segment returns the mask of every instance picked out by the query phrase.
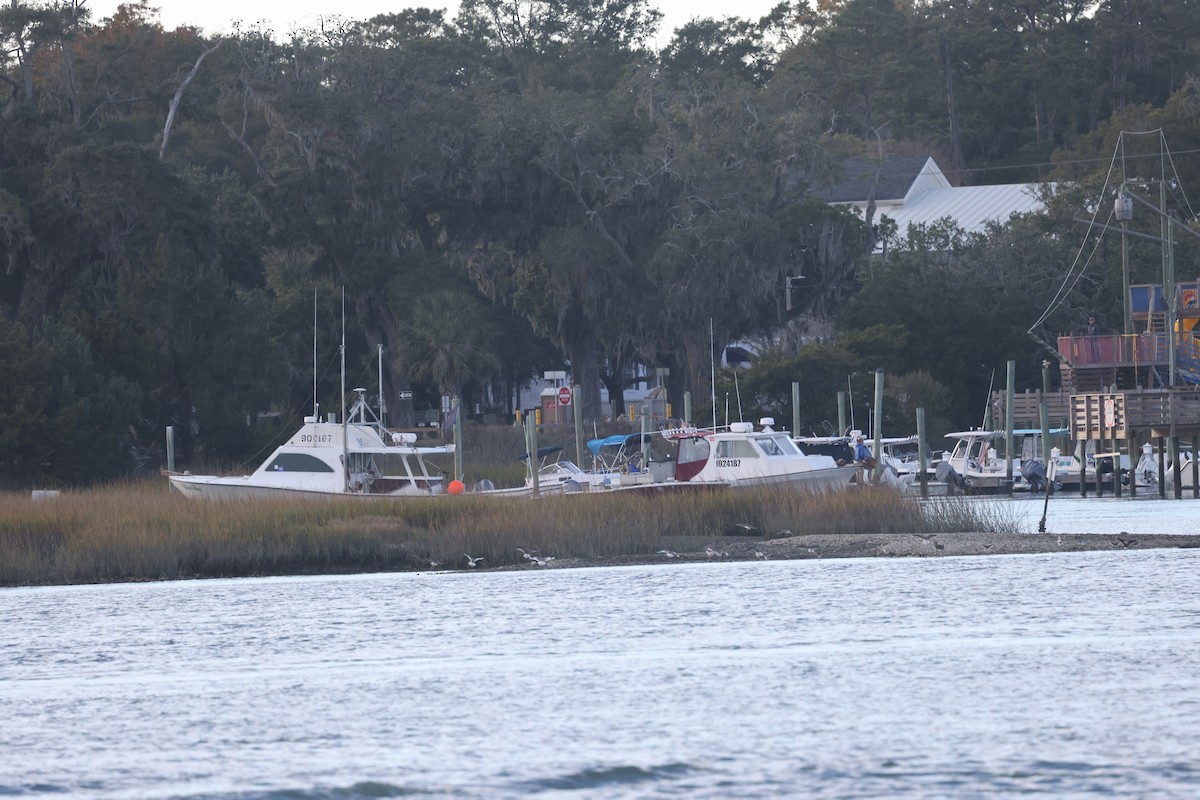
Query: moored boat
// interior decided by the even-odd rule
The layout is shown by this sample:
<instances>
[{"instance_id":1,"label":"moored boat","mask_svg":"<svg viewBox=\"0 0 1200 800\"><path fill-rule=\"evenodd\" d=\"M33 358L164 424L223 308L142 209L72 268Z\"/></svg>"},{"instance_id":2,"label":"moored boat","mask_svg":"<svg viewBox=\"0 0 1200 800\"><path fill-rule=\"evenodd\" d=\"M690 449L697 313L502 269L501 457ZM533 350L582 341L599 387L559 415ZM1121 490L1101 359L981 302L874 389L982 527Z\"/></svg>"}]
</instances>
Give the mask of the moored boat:
<instances>
[{"instance_id":1,"label":"moored boat","mask_svg":"<svg viewBox=\"0 0 1200 800\"><path fill-rule=\"evenodd\" d=\"M760 421L761 430L755 430L753 424L744 422L733 423L724 429L675 428L662 430L662 436L676 445L673 480L695 484L717 484L735 487L773 485L788 485L811 490L836 490L846 488L858 470L854 465L840 465L833 457L821 455L807 455L786 432L773 431L773 418L765 418Z\"/></svg>"},{"instance_id":2,"label":"moored boat","mask_svg":"<svg viewBox=\"0 0 1200 800\"><path fill-rule=\"evenodd\" d=\"M660 453L643 463L640 457L641 447L648 444L641 434L609 437L589 444L600 468L587 472L566 459L546 459L559 448L541 449L537 494L613 492L660 492L776 485L815 491L839 490L847 487L858 470L854 465L844 466L829 456L807 456L786 433L772 430L773 420L766 417L757 431L752 423L733 423L726 428L706 429L691 427L664 429L657 434L675 450L665 457ZM516 497L535 495L531 473L522 487L481 491L485 495ZM616 461L599 459L603 447L623 449L627 457Z\"/></svg>"},{"instance_id":3,"label":"moored boat","mask_svg":"<svg viewBox=\"0 0 1200 800\"><path fill-rule=\"evenodd\" d=\"M426 459L431 456L455 454L455 445L418 446L416 434L388 431L372 413L364 398L365 390L357 389L358 398L344 423L321 421L314 415L305 418L302 427L280 446L250 475L234 476L169 474L170 484L187 498L225 500L273 498L378 498L437 495L445 492L445 473Z\"/></svg>"}]
</instances>

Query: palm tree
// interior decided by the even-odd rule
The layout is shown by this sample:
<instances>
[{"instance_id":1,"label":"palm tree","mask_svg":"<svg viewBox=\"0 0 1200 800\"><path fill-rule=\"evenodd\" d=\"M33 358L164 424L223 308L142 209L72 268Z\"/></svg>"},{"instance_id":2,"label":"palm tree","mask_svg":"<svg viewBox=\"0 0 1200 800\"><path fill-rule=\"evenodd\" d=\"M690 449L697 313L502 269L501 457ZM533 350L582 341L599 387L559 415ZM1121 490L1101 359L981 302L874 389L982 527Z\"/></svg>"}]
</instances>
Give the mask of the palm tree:
<instances>
[{"instance_id":1,"label":"palm tree","mask_svg":"<svg viewBox=\"0 0 1200 800\"><path fill-rule=\"evenodd\" d=\"M459 397L463 383L472 379L484 381L493 376L501 367L495 344L498 328L488 320L486 309L475 297L462 290L446 289L424 296L412 307L401 338L400 356L412 379L433 381L444 396Z\"/></svg>"}]
</instances>

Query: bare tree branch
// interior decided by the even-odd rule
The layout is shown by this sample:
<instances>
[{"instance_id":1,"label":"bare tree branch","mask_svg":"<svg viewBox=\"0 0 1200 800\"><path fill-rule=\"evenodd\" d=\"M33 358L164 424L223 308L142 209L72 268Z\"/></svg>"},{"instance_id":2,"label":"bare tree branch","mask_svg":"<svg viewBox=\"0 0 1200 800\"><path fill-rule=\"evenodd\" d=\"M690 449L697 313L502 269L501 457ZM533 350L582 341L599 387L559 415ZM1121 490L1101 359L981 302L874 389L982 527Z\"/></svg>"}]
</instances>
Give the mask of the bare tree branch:
<instances>
[{"instance_id":1,"label":"bare tree branch","mask_svg":"<svg viewBox=\"0 0 1200 800\"><path fill-rule=\"evenodd\" d=\"M159 156L160 160L164 159L178 107L184 92L196 75L205 58L220 47L224 40L219 40L216 44L202 52L191 70L177 90L170 104L169 111L165 125Z\"/></svg>"}]
</instances>

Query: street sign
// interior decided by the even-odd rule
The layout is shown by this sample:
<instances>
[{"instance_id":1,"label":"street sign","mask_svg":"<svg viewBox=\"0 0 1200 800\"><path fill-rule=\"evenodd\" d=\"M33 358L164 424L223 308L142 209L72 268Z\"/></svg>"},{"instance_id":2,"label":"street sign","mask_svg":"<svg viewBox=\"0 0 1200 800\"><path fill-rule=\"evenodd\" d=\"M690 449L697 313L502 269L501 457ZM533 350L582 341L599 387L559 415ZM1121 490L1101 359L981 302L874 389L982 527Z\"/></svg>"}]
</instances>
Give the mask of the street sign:
<instances>
[{"instance_id":1,"label":"street sign","mask_svg":"<svg viewBox=\"0 0 1200 800\"><path fill-rule=\"evenodd\" d=\"M569 406L571 403L571 389L568 387L561 387L558 391L558 401L560 406Z\"/></svg>"},{"instance_id":2,"label":"street sign","mask_svg":"<svg viewBox=\"0 0 1200 800\"><path fill-rule=\"evenodd\" d=\"M412 400L413 395L412 391L407 390L403 390L399 392L399 399L404 400Z\"/></svg>"}]
</instances>

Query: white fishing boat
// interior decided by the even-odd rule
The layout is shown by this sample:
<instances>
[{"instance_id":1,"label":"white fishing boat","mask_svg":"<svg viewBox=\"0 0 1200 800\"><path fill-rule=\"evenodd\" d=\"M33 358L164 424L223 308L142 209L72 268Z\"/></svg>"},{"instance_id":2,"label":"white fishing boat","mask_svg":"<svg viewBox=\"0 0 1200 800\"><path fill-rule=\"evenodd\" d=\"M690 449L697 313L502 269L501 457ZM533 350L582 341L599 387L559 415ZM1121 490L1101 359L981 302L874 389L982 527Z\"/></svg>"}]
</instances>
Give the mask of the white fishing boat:
<instances>
[{"instance_id":1,"label":"white fishing boat","mask_svg":"<svg viewBox=\"0 0 1200 800\"><path fill-rule=\"evenodd\" d=\"M445 491L445 473L427 460L431 456L454 455L455 445L418 446L416 434L389 431L373 413L365 401L365 389L355 389L358 397L344 423L318 420L317 415L306 417L302 427L277 449L251 475L231 476L175 474L168 475L171 485L186 497L219 500L274 498L379 498L439 495Z\"/></svg>"},{"instance_id":2,"label":"white fishing boat","mask_svg":"<svg viewBox=\"0 0 1200 800\"><path fill-rule=\"evenodd\" d=\"M1014 458L1010 481L1006 459L997 452L997 443L1004 443L1005 431L971 430L947 433L945 438L957 440L952 450L943 456L943 463L948 464L961 479L968 492L982 494L1007 493L1024 480L1021 475L1021 458Z\"/></svg>"},{"instance_id":3,"label":"white fishing boat","mask_svg":"<svg viewBox=\"0 0 1200 800\"><path fill-rule=\"evenodd\" d=\"M752 423L738 422L721 429L674 428L662 430L662 436L676 445L672 480L693 485L723 485L734 487L773 485L788 485L818 491L845 489L858 470L854 465L841 465L831 456L805 454L787 433L773 431L773 418L765 418L760 421L761 429L756 431Z\"/></svg>"}]
</instances>

